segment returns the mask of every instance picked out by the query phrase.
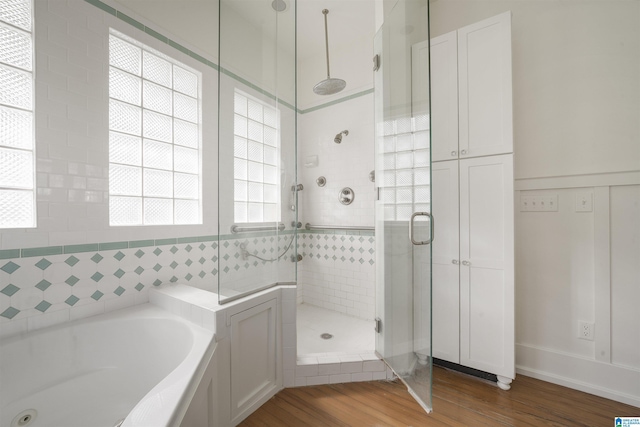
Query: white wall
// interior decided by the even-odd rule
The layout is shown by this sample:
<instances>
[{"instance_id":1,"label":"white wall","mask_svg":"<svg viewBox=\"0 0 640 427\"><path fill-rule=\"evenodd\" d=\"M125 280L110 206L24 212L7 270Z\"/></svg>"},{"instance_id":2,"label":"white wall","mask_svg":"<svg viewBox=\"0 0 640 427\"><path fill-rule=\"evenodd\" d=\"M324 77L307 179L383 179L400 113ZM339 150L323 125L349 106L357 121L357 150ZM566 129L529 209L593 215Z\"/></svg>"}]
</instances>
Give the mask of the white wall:
<instances>
[{"instance_id":1,"label":"white wall","mask_svg":"<svg viewBox=\"0 0 640 427\"><path fill-rule=\"evenodd\" d=\"M437 36L508 10L512 12L513 79L516 195L516 361L518 372L640 406L640 323L629 318L631 308L640 305L640 277L637 272L640 256L640 217L637 213L640 172L640 4L636 1L522 2L441 0L431 3L431 37ZM519 199L527 195L554 195L558 197L559 212L520 212ZM579 321L595 323L595 341L578 340ZM576 197L583 194L593 196L593 211L575 212Z\"/></svg>"}]
</instances>

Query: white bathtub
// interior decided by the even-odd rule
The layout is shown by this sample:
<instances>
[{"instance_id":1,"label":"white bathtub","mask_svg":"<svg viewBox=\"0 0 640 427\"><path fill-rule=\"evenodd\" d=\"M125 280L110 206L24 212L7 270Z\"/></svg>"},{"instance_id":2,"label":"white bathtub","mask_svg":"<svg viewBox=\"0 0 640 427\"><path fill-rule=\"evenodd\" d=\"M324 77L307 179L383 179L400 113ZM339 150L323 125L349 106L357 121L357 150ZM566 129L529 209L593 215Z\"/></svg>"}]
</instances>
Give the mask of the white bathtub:
<instances>
[{"instance_id":1,"label":"white bathtub","mask_svg":"<svg viewBox=\"0 0 640 427\"><path fill-rule=\"evenodd\" d=\"M215 348L214 333L148 303L139 306L69 323L0 341L0 427L11 427L15 417L27 410L38 411L29 423L17 424L32 427L112 427L126 417L122 427L137 426L161 427L177 425Z\"/></svg>"}]
</instances>

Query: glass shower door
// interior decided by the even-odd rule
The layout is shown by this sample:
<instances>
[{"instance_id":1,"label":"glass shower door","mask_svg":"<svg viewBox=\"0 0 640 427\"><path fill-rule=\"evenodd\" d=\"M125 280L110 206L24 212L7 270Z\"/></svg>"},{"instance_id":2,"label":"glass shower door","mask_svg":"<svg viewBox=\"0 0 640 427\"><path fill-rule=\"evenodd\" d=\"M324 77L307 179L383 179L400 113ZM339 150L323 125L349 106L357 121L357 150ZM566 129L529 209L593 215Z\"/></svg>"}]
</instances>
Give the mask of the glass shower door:
<instances>
[{"instance_id":1,"label":"glass shower door","mask_svg":"<svg viewBox=\"0 0 640 427\"><path fill-rule=\"evenodd\" d=\"M376 204L376 236L377 270L376 309L379 320L376 338L376 351L407 386L409 391L428 413L432 407L431 386L432 382L431 331L431 241L433 237L433 219L431 215L431 176L430 145L428 0L400 0L389 12L385 11L385 21L374 41L374 49L379 67L375 74L376 178L378 197Z\"/></svg>"}]
</instances>

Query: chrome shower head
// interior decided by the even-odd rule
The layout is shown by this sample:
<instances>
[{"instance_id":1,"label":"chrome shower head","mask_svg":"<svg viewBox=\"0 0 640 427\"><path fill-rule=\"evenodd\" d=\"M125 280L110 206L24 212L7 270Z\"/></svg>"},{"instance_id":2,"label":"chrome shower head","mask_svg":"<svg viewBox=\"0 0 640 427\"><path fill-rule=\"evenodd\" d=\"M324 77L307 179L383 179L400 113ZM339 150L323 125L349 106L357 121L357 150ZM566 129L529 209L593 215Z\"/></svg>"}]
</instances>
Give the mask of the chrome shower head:
<instances>
[{"instance_id":1,"label":"chrome shower head","mask_svg":"<svg viewBox=\"0 0 640 427\"><path fill-rule=\"evenodd\" d=\"M334 139L334 141L336 144L340 144L342 141L342 137L344 133L344 136L348 136L349 135L349 131L347 130L345 130L339 133L338 133Z\"/></svg>"}]
</instances>

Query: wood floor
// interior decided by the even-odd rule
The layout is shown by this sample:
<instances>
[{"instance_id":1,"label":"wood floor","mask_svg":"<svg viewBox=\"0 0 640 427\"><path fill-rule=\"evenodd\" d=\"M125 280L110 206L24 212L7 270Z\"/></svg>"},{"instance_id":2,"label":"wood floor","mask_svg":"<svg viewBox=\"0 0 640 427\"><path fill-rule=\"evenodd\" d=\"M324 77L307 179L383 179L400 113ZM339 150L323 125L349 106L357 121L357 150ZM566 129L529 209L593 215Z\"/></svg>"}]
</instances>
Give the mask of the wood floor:
<instances>
[{"instance_id":1,"label":"wood floor","mask_svg":"<svg viewBox=\"0 0 640 427\"><path fill-rule=\"evenodd\" d=\"M590 426L614 426L614 416L640 416L640 408L623 404L524 376L518 376L510 391L502 391L489 382L434 366L433 399L434 412L426 414L399 382L365 382L291 388L281 391L244 421L241 426L435 426Z\"/></svg>"}]
</instances>

